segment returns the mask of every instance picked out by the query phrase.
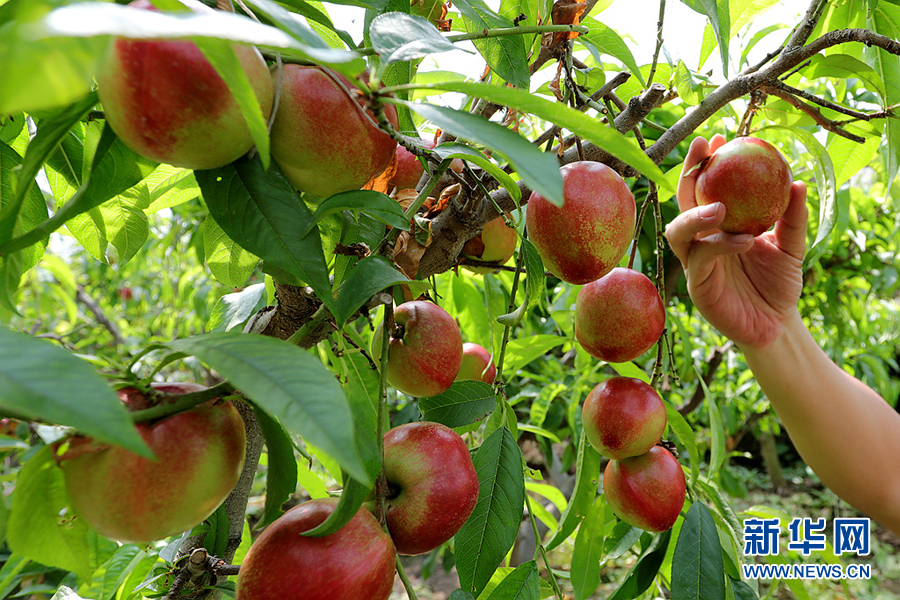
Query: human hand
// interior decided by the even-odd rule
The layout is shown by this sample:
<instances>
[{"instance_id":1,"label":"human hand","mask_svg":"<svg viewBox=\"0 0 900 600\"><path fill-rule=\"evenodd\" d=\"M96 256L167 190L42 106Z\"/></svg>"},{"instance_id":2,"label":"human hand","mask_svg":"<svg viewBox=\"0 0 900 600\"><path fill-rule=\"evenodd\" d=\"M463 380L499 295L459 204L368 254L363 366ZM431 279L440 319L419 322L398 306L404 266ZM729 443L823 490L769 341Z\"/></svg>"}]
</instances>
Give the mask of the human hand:
<instances>
[{"instance_id":1,"label":"human hand","mask_svg":"<svg viewBox=\"0 0 900 600\"><path fill-rule=\"evenodd\" d=\"M725 207L721 202L698 207L695 194L698 170L679 179L677 198L682 213L667 226L666 235L673 250L684 266L690 295L695 305L713 326L740 346L747 348L762 349L768 346L778 337L788 317L795 313L802 287L802 262L805 250L808 212L806 206L806 185L799 181L792 185L790 203L784 215L775 225L774 229L755 238L747 234L727 234L717 228L725 218ZM693 140L684 164L683 173L707 157L727 140L717 133L709 142L702 138Z\"/></svg>"}]
</instances>

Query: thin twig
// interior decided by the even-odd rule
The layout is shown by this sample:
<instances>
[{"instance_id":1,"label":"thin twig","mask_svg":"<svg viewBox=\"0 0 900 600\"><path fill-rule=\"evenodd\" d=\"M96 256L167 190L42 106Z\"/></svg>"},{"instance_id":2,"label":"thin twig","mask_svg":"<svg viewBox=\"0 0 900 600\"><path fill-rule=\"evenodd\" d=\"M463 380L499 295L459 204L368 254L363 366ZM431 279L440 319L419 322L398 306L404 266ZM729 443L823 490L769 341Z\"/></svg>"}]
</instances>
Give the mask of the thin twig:
<instances>
[{"instance_id":1,"label":"thin twig","mask_svg":"<svg viewBox=\"0 0 900 600\"><path fill-rule=\"evenodd\" d=\"M858 143L864 143L866 138L847 132L838 123L824 116L819 109L803 101L792 94L775 86L767 85L760 88L764 92L776 96L784 100L796 108L812 117L819 126L840 136Z\"/></svg>"},{"instance_id":2,"label":"thin twig","mask_svg":"<svg viewBox=\"0 0 900 600\"><path fill-rule=\"evenodd\" d=\"M647 80L647 87L651 86L657 69L659 55L663 42L663 29L665 10L665 0L660 0L659 5L659 14L657 28L657 39L651 67Z\"/></svg>"}]
</instances>

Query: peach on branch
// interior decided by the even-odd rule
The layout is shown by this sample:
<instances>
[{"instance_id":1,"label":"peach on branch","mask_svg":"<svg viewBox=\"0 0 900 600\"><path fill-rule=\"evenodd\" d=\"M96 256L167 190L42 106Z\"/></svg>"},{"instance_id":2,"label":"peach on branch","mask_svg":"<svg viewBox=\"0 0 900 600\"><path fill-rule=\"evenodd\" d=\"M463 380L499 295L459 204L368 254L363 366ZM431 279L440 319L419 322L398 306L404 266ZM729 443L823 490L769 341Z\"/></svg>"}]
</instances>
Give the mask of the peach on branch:
<instances>
[{"instance_id":1,"label":"peach on branch","mask_svg":"<svg viewBox=\"0 0 900 600\"><path fill-rule=\"evenodd\" d=\"M375 125L371 111L367 111L359 93L345 76L318 67L286 64L282 68L281 95L271 132L272 156L290 183L298 190L323 198L345 191L359 189L390 166L398 143ZM396 109L389 105L384 108L387 119L395 128L398 124ZM274 86L279 86L277 70L273 74Z\"/></svg>"},{"instance_id":2,"label":"peach on branch","mask_svg":"<svg viewBox=\"0 0 900 600\"><path fill-rule=\"evenodd\" d=\"M493 383L496 376L496 367L492 359L490 352L481 345L467 342L463 344L463 355L461 367L455 378L456 381L465 380L475 380L482 381L489 384Z\"/></svg>"},{"instance_id":3,"label":"peach on branch","mask_svg":"<svg viewBox=\"0 0 900 600\"><path fill-rule=\"evenodd\" d=\"M580 161L565 165L561 169L564 185L564 205L557 208L537 192L533 192L527 204L526 221L530 241L535 245L547 270L568 283L583 284L599 279L617 265L629 247L634 234L636 208L633 196L627 185L616 172L604 164L587 161Z\"/></svg>"},{"instance_id":4,"label":"peach on branch","mask_svg":"<svg viewBox=\"0 0 900 600\"><path fill-rule=\"evenodd\" d=\"M251 149L253 142L248 126L228 87L196 45L190 41L154 40L115 38L97 74L98 94L108 123L127 147L146 158L190 169L212 169L232 162ZM259 52L251 46L233 45L234 49L266 117L272 112L273 93L269 71ZM136 9L157 10L148 0L137 0L128 5Z\"/></svg>"},{"instance_id":5,"label":"peach on branch","mask_svg":"<svg viewBox=\"0 0 900 600\"><path fill-rule=\"evenodd\" d=\"M610 460L605 469L603 483L605 496L614 513L622 520L635 527L653 532L666 531L674 525L684 505L686 489L686 480L680 463L670 452L661 446L654 446L646 454L621 460Z\"/></svg>"},{"instance_id":6,"label":"peach on branch","mask_svg":"<svg viewBox=\"0 0 900 600\"><path fill-rule=\"evenodd\" d=\"M582 412L585 436L591 444L601 455L615 459L622 459L644 454L659 442L667 422L665 407L658 393L649 385L638 379L626 377L614 377L601 383L591 390L585 399Z\"/></svg>"}]
</instances>

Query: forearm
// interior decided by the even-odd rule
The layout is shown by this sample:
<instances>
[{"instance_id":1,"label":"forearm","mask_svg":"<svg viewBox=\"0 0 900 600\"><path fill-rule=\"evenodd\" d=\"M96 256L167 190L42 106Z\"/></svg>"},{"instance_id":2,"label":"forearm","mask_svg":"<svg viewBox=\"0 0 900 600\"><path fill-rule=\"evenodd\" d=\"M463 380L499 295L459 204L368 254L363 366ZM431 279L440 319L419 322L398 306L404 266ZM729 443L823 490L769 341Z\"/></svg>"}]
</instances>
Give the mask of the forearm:
<instances>
[{"instance_id":1,"label":"forearm","mask_svg":"<svg viewBox=\"0 0 900 600\"><path fill-rule=\"evenodd\" d=\"M793 313L775 342L765 349L743 348L747 362L786 428L803 459L828 487L853 506L895 532L900 532L900 415L870 388L837 367L820 348L804 325L799 313Z\"/></svg>"}]
</instances>

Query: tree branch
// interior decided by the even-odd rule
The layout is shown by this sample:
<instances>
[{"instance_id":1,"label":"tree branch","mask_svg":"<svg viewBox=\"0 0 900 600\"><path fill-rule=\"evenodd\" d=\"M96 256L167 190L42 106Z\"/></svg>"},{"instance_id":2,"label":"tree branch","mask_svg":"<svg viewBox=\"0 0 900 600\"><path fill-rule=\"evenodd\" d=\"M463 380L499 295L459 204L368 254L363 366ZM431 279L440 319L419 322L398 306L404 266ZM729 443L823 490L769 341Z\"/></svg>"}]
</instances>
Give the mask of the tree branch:
<instances>
[{"instance_id":1,"label":"tree branch","mask_svg":"<svg viewBox=\"0 0 900 600\"><path fill-rule=\"evenodd\" d=\"M765 85L760 88L764 93L776 96L784 100L797 109L812 117L818 125L827 130L858 143L862 143L866 140L863 137L850 133L841 128L840 124L824 116L819 109L804 102L792 94L781 88L771 85Z\"/></svg>"}]
</instances>

